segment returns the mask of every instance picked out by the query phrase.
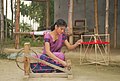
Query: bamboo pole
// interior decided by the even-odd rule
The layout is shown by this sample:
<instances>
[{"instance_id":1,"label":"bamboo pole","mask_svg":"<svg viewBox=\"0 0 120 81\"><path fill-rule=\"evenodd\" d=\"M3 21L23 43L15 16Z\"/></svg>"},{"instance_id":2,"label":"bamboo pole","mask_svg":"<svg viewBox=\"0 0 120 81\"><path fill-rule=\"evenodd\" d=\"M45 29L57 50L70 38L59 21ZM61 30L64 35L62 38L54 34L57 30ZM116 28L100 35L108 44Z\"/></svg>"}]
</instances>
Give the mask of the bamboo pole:
<instances>
[{"instance_id":1,"label":"bamboo pole","mask_svg":"<svg viewBox=\"0 0 120 81\"><path fill-rule=\"evenodd\" d=\"M72 45L73 44L73 8L74 0L69 0L69 4L68 8L69 12L68 13L68 28L69 34L72 34L72 35L69 36L69 41Z\"/></svg>"},{"instance_id":2,"label":"bamboo pole","mask_svg":"<svg viewBox=\"0 0 120 81\"><path fill-rule=\"evenodd\" d=\"M106 0L106 12L105 25L105 34L109 34L108 33L109 21L108 22L109 18L109 0Z\"/></svg>"},{"instance_id":3,"label":"bamboo pole","mask_svg":"<svg viewBox=\"0 0 120 81\"><path fill-rule=\"evenodd\" d=\"M84 12L85 24L85 32L87 32L87 24L86 13L86 0L84 0Z\"/></svg>"},{"instance_id":4,"label":"bamboo pole","mask_svg":"<svg viewBox=\"0 0 120 81\"><path fill-rule=\"evenodd\" d=\"M33 57L28 54L26 54L25 57L29 58L31 63L39 62L47 65L54 68L67 73L70 74L72 73L68 70L64 68L62 68L53 64L50 63L45 61L46 60L42 60L38 58Z\"/></svg>"},{"instance_id":5,"label":"bamboo pole","mask_svg":"<svg viewBox=\"0 0 120 81\"><path fill-rule=\"evenodd\" d=\"M42 2L46 2L48 0L23 0L26 1L31 1Z\"/></svg>"},{"instance_id":6,"label":"bamboo pole","mask_svg":"<svg viewBox=\"0 0 120 81\"><path fill-rule=\"evenodd\" d=\"M55 78L68 78L69 75L66 73L30 73L30 78L42 78L40 77L45 78L49 78L47 77L52 78L50 77Z\"/></svg>"},{"instance_id":7,"label":"bamboo pole","mask_svg":"<svg viewBox=\"0 0 120 81\"><path fill-rule=\"evenodd\" d=\"M15 35L30 35L30 32L14 32Z\"/></svg>"},{"instance_id":8,"label":"bamboo pole","mask_svg":"<svg viewBox=\"0 0 120 81\"><path fill-rule=\"evenodd\" d=\"M118 47L117 46L117 22L118 10L118 0L114 0L114 48Z\"/></svg>"},{"instance_id":9,"label":"bamboo pole","mask_svg":"<svg viewBox=\"0 0 120 81\"><path fill-rule=\"evenodd\" d=\"M3 0L0 0L0 30L1 34L0 32L1 37L0 38L2 40L0 40L2 44L4 40L4 5Z\"/></svg>"},{"instance_id":10,"label":"bamboo pole","mask_svg":"<svg viewBox=\"0 0 120 81\"><path fill-rule=\"evenodd\" d=\"M13 25L13 17L14 13L13 8L13 0L11 0L11 11L12 15L11 16L12 22L11 27L12 25L11 32L11 38L15 38L13 36L13 28L14 30ZM15 9L16 9L16 8L15 7Z\"/></svg>"},{"instance_id":11,"label":"bamboo pole","mask_svg":"<svg viewBox=\"0 0 120 81\"><path fill-rule=\"evenodd\" d=\"M49 26L50 14L49 16L50 12L50 0L47 0L46 5L47 3L46 15L46 28L47 30Z\"/></svg>"},{"instance_id":12,"label":"bamboo pole","mask_svg":"<svg viewBox=\"0 0 120 81\"><path fill-rule=\"evenodd\" d=\"M6 20L5 25L6 23L5 32L5 39L7 42L7 31L8 33L7 28L7 11L8 7L7 9L8 0L6 0L6 19L5 17Z\"/></svg>"},{"instance_id":13,"label":"bamboo pole","mask_svg":"<svg viewBox=\"0 0 120 81\"><path fill-rule=\"evenodd\" d=\"M109 0L106 0L106 12L105 25L105 33L106 35L110 32L108 32L109 26ZM109 51L108 52L109 55L110 44L108 46L107 44L105 48ZM109 42L109 36L105 36L105 40Z\"/></svg>"},{"instance_id":14,"label":"bamboo pole","mask_svg":"<svg viewBox=\"0 0 120 81\"><path fill-rule=\"evenodd\" d=\"M95 18L94 16L95 20L95 32L94 30L95 34L98 34L98 0L94 0L94 10Z\"/></svg>"},{"instance_id":15,"label":"bamboo pole","mask_svg":"<svg viewBox=\"0 0 120 81\"><path fill-rule=\"evenodd\" d=\"M86 20L86 0L84 0L84 16Z\"/></svg>"},{"instance_id":16,"label":"bamboo pole","mask_svg":"<svg viewBox=\"0 0 120 81\"><path fill-rule=\"evenodd\" d=\"M95 24L94 33L95 35L98 34L98 0L94 0L94 11L95 17L94 15L95 20ZM95 44L95 48L96 60L97 58L97 44ZM95 42L97 40L96 36L95 38ZM96 65L97 65L97 64L96 63Z\"/></svg>"},{"instance_id":17,"label":"bamboo pole","mask_svg":"<svg viewBox=\"0 0 120 81\"><path fill-rule=\"evenodd\" d=\"M15 26L16 24L15 28L15 32L19 32L19 24L20 12L20 0L17 0L17 7L16 18L16 22ZM15 35L15 48L18 49L19 47L19 35Z\"/></svg>"}]
</instances>

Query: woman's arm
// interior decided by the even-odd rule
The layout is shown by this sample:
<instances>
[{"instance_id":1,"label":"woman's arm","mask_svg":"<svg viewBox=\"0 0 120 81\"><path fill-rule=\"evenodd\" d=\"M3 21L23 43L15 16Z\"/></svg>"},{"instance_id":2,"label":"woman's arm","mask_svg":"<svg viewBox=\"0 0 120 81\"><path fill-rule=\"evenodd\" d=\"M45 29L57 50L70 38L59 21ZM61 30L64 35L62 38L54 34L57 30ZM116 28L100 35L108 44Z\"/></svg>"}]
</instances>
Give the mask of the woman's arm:
<instances>
[{"instance_id":1,"label":"woman's arm","mask_svg":"<svg viewBox=\"0 0 120 81\"><path fill-rule=\"evenodd\" d=\"M68 49L74 49L78 46L80 45L81 39L76 42L75 44L71 45L67 40L67 38L64 42Z\"/></svg>"},{"instance_id":2,"label":"woman's arm","mask_svg":"<svg viewBox=\"0 0 120 81\"><path fill-rule=\"evenodd\" d=\"M49 42L45 42L45 45L46 53L51 59L56 60L64 66L67 66L67 63L64 61L55 56L50 50L50 46Z\"/></svg>"}]
</instances>

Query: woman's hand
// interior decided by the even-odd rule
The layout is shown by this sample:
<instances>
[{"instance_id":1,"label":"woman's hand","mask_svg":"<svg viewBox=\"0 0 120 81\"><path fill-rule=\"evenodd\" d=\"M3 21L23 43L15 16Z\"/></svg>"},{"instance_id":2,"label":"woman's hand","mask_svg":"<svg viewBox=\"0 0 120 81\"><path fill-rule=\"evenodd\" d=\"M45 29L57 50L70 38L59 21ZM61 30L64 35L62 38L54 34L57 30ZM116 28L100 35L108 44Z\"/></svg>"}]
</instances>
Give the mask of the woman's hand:
<instances>
[{"instance_id":1,"label":"woman's hand","mask_svg":"<svg viewBox=\"0 0 120 81\"><path fill-rule=\"evenodd\" d=\"M61 64L66 67L67 65L68 64L64 61L62 61Z\"/></svg>"},{"instance_id":2,"label":"woman's hand","mask_svg":"<svg viewBox=\"0 0 120 81\"><path fill-rule=\"evenodd\" d=\"M80 39L75 43L76 47L81 44L82 40Z\"/></svg>"}]
</instances>

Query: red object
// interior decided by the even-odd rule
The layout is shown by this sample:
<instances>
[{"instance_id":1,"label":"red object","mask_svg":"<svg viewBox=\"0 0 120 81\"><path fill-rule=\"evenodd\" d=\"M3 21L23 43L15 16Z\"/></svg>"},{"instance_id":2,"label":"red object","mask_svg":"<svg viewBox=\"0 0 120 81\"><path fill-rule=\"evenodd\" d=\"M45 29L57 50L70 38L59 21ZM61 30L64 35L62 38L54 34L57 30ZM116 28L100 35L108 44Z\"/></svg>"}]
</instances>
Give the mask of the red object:
<instances>
[{"instance_id":1,"label":"red object","mask_svg":"<svg viewBox=\"0 0 120 81\"><path fill-rule=\"evenodd\" d=\"M82 44L109 44L109 42L98 40L96 41L84 42L79 42Z\"/></svg>"}]
</instances>

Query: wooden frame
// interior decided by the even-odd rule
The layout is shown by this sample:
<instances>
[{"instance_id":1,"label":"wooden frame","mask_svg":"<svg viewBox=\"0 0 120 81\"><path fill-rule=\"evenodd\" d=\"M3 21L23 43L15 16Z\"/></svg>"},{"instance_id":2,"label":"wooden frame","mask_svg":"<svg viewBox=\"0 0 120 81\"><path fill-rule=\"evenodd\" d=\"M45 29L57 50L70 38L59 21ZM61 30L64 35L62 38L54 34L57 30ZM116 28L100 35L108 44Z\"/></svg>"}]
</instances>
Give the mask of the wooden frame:
<instances>
[{"instance_id":1,"label":"wooden frame","mask_svg":"<svg viewBox=\"0 0 120 81\"><path fill-rule=\"evenodd\" d=\"M60 67L47 62L38 58L32 57L30 54L30 43L25 43L24 46L24 70L25 76L27 76L31 78L40 77L47 77L51 78L52 77L56 77L65 78L72 79L73 77L71 70L70 71L69 67L63 68ZM60 73L33 73L30 69L30 63L37 63L35 62L40 62L47 65L59 70L63 72ZM70 60L69 59L67 62L70 66L71 64Z\"/></svg>"},{"instance_id":2,"label":"wooden frame","mask_svg":"<svg viewBox=\"0 0 120 81\"><path fill-rule=\"evenodd\" d=\"M87 33L87 28L86 19L81 19L83 20L75 20L73 30L74 44L76 40L77 38L77 40L81 38L81 35L85 33L86 31ZM77 25L78 24L80 25Z\"/></svg>"},{"instance_id":3,"label":"wooden frame","mask_svg":"<svg viewBox=\"0 0 120 81\"><path fill-rule=\"evenodd\" d=\"M32 1L41 2L45 2L49 0L23 0L26 1Z\"/></svg>"},{"instance_id":4,"label":"wooden frame","mask_svg":"<svg viewBox=\"0 0 120 81\"><path fill-rule=\"evenodd\" d=\"M87 64L96 64L105 65L109 65L110 58L109 60L110 54L110 46L109 41L110 43L109 38L110 40L109 34L97 34L93 35L81 35L81 39L83 43L84 43L86 39L87 41L88 42L85 44L82 44L80 47L80 65ZM105 42L100 44L99 43L91 44L86 44L88 43L90 43L92 41L98 42L96 41L99 40L102 42ZM106 39L107 37L107 41Z\"/></svg>"},{"instance_id":5,"label":"wooden frame","mask_svg":"<svg viewBox=\"0 0 120 81\"><path fill-rule=\"evenodd\" d=\"M83 22L85 27L85 20L75 20L74 26L77 26L77 23L80 22L80 23Z\"/></svg>"},{"instance_id":6,"label":"wooden frame","mask_svg":"<svg viewBox=\"0 0 120 81\"><path fill-rule=\"evenodd\" d=\"M86 20L75 20L73 31L73 33L79 35L87 31L86 24ZM80 27L81 26L77 26L77 23L82 24L84 25ZM76 30L77 30L77 31L76 32Z\"/></svg>"}]
</instances>

